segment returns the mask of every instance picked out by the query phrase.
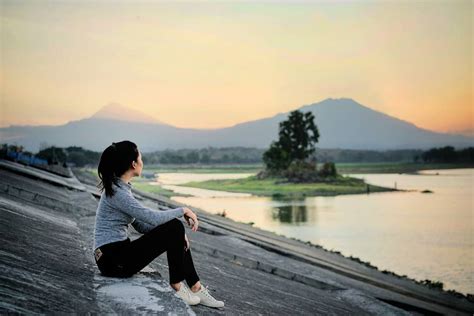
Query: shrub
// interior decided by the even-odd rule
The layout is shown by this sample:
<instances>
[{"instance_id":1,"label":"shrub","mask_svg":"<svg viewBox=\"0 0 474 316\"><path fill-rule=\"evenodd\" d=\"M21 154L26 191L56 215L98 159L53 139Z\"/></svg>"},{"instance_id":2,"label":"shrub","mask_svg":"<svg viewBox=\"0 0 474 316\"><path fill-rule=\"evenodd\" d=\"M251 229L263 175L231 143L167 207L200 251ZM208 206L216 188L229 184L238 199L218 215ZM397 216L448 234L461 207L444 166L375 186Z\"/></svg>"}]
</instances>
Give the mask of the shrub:
<instances>
[{"instance_id":1,"label":"shrub","mask_svg":"<svg viewBox=\"0 0 474 316\"><path fill-rule=\"evenodd\" d=\"M336 177L337 175L337 171L334 163L332 162L327 162L325 163L324 163L320 171L319 170L319 175L322 177Z\"/></svg>"},{"instance_id":2,"label":"shrub","mask_svg":"<svg viewBox=\"0 0 474 316\"><path fill-rule=\"evenodd\" d=\"M316 162L309 162L302 160L295 160L290 163L288 168L282 172L282 175L287 178L291 182L310 182L317 181L318 179L317 167Z\"/></svg>"}]
</instances>

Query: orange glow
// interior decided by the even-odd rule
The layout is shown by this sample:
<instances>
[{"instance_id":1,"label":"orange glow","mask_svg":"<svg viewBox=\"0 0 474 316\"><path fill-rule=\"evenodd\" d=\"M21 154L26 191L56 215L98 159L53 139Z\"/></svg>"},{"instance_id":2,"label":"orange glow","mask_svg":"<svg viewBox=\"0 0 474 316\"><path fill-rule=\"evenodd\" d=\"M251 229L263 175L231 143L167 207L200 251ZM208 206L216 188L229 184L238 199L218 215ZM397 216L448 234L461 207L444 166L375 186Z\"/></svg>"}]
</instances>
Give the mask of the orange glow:
<instances>
[{"instance_id":1,"label":"orange glow","mask_svg":"<svg viewBox=\"0 0 474 316\"><path fill-rule=\"evenodd\" d=\"M472 90L472 2L317 3L295 4L290 2L274 4L248 3L127 3L117 4L93 2L85 3L3 2L0 15L2 49L0 127L15 124L60 124L90 116L106 104L113 101L148 114L159 120L179 127L216 128L271 116L328 98L349 97L371 108L413 123L420 127L441 132L473 129Z\"/></svg>"}]
</instances>

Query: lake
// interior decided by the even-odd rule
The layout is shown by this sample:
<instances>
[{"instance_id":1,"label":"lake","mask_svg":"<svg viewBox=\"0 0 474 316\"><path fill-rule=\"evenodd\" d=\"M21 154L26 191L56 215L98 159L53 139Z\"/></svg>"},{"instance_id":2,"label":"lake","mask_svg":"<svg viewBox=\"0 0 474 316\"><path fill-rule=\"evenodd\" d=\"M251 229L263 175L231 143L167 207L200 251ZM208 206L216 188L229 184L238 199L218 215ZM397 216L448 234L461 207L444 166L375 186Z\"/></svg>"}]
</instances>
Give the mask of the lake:
<instances>
[{"instance_id":1,"label":"lake","mask_svg":"<svg viewBox=\"0 0 474 316\"><path fill-rule=\"evenodd\" d=\"M254 196L250 194L224 192L176 186L191 181L204 181L210 179L242 178L253 174L213 174L167 173L159 174L158 181L163 187L180 193L191 194L193 197L172 197L173 200L195 206L212 213L226 211L227 217L245 223L253 222L255 226L287 236L321 245L327 249L337 250L346 256L355 256L376 266L381 270L387 270L419 280L427 279L444 282L445 289L454 289L463 293L474 293L474 220L473 215L474 169L423 170L418 174L350 174L371 184L418 191L342 195L331 197L308 197L297 200L281 200L276 198ZM424 194L419 192L426 189L434 192Z\"/></svg>"}]
</instances>

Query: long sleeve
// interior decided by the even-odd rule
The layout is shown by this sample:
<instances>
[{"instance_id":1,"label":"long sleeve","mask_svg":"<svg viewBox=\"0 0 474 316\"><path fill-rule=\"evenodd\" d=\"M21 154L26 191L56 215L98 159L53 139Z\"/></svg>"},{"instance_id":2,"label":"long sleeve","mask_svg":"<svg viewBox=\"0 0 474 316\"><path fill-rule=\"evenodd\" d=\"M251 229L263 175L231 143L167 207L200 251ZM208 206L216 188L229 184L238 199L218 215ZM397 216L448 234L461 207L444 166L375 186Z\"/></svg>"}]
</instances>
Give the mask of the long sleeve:
<instances>
[{"instance_id":1,"label":"long sleeve","mask_svg":"<svg viewBox=\"0 0 474 316\"><path fill-rule=\"evenodd\" d=\"M173 209L162 211L154 210L144 206L133 196L131 191L125 190L117 190L111 199L111 204L116 208L122 212L136 219L140 222L151 225L154 227L165 223L175 218L180 217L184 215L184 208L180 207Z\"/></svg>"},{"instance_id":2,"label":"long sleeve","mask_svg":"<svg viewBox=\"0 0 474 316\"><path fill-rule=\"evenodd\" d=\"M144 234L152 230L155 226L152 225L141 221L135 218L133 222L131 224L134 229L138 232Z\"/></svg>"}]
</instances>

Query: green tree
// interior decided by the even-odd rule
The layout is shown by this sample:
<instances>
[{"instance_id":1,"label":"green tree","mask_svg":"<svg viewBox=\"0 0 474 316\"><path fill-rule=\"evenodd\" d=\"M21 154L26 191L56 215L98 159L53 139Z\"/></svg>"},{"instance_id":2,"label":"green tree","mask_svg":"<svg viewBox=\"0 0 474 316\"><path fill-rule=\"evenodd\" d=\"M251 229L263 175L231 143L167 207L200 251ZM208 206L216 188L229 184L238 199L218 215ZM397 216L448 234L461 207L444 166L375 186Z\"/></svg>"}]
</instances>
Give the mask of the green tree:
<instances>
[{"instance_id":1,"label":"green tree","mask_svg":"<svg viewBox=\"0 0 474 316\"><path fill-rule=\"evenodd\" d=\"M63 148L52 146L53 147L46 148L40 151L35 155L38 157L44 159L48 161L48 164L55 164L62 163L66 162L66 155Z\"/></svg>"},{"instance_id":2,"label":"green tree","mask_svg":"<svg viewBox=\"0 0 474 316\"><path fill-rule=\"evenodd\" d=\"M271 171L279 171L287 169L290 163L289 153L283 149L278 141L273 141L270 147L263 155L263 160L265 164L267 169Z\"/></svg>"},{"instance_id":3,"label":"green tree","mask_svg":"<svg viewBox=\"0 0 474 316\"><path fill-rule=\"evenodd\" d=\"M200 162L203 163L210 163L211 159L210 155L207 153L205 153L201 155L200 158Z\"/></svg>"},{"instance_id":4,"label":"green tree","mask_svg":"<svg viewBox=\"0 0 474 316\"><path fill-rule=\"evenodd\" d=\"M272 142L271 146L263 155L263 160L268 170L281 171L288 168L292 161L299 160L303 161L315 152L315 145L318 141L320 135L317 127L314 121L314 115L310 112L304 113L298 110L291 112L287 120L279 123L279 140Z\"/></svg>"},{"instance_id":5,"label":"green tree","mask_svg":"<svg viewBox=\"0 0 474 316\"><path fill-rule=\"evenodd\" d=\"M433 148L425 152L423 152L421 156L424 162L430 162L451 163L456 162L458 158L458 151L457 153L453 146L444 146L446 147L438 148Z\"/></svg>"},{"instance_id":6,"label":"green tree","mask_svg":"<svg viewBox=\"0 0 474 316\"><path fill-rule=\"evenodd\" d=\"M333 177L337 176L337 171L334 163L332 162L327 162L325 163L324 163L320 171L319 170L319 175L323 177Z\"/></svg>"},{"instance_id":7,"label":"green tree","mask_svg":"<svg viewBox=\"0 0 474 316\"><path fill-rule=\"evenodd\" d=\"M188 163L195 163L199 162L199 155L197 151L190 151L190 152L186 154L185 162L186 161Z\"/></svg>"}]
</instances>

